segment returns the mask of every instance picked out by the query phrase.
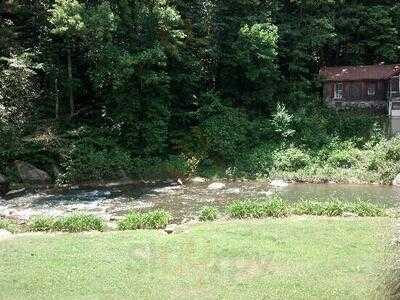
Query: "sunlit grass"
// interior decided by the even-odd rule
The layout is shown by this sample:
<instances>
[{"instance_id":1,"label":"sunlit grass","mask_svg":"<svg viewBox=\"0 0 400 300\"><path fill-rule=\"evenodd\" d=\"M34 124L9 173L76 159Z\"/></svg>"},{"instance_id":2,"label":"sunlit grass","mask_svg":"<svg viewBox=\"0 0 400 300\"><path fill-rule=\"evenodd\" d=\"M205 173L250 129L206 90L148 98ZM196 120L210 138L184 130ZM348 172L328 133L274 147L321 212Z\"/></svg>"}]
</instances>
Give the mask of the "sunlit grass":
<instances>
[{"instance_id":1,"label":"sunlit grass","mask_svg":"<svg viewBox=\"0 0 400 300\"><path fill-rule=\"evenodd\" d=\"M391 220L384 218L362 218L356 219L309 217L292 217L284 219L244 220L200 224L179 234L167 235L160 231L139 231L73 234L40 234L23 236L0 242L0 299L111 299L132 298L151 299L303 299L307 298L322 299L364 299L374 294L381 279L381 270L384 264L386 237Z\"/></svg>"}]
</instances>

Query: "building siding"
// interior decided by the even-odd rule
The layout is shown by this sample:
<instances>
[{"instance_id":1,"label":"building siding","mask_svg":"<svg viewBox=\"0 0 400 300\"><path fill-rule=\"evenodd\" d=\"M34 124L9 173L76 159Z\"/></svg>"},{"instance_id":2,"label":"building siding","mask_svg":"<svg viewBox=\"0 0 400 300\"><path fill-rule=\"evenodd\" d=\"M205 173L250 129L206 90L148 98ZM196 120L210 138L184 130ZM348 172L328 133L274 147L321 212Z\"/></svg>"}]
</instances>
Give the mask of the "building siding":
<instances>
[{"instance_id":1,"label":"building siding","mask_svg":"<svg viewBox=\"0 0 400 300\"><path fill-rule=\"evenodd\" d=\"M323 96L325 100L329 105L338 107L345 106L375 107L379 108L383 108L386 104L386 100L387 82L384 80L365 80L361 81L352 81L334 82L332 81L324 82L323 92ZM335 83L343 83L343 95L342 99L335 99L334 96ZM375 95L368 95L368 88L370 84L375 84Z\"/></svg>"}]
</instances>

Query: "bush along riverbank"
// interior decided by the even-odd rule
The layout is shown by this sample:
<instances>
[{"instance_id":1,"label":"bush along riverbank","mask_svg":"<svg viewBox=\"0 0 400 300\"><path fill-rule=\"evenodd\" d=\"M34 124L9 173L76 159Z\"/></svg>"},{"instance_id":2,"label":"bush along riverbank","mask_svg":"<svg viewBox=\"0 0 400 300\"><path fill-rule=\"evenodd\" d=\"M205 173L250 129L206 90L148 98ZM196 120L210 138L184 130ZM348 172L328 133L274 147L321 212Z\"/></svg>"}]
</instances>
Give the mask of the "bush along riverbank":
<instances>
[{"instance_id":1,"label":"bush along riverbank","mask_svg":"<svg viewBox=\"0 0 400 300\"><path fill-rule=\"evenodd\" d=\"M293 203L286 202L278 196L274 196L270 198L254 200L243 200L237 201L231 204L223 211L218 210L216 207L208 206L203 207L197 214L198 221L203 222L215 221L219 219L248 219L273 218L284 218L292 216L360 217L397 217L397 213L388 209L384 206L362 201L350 202L346 202L338 200L326 202L308 201L301 201ZM118 222L114 225L107 223L99 217L88 214L74 214L56 218L52 217L41 216L33 217L27 224L20 224L16 221L8 219L0 219L0 230L5 230L12 233L17 233L30 231L35 232L68 232L72 233L88 231L124 230L153 229L165 229L174 218L168 211L161 210L146 212L132 212L120 218Z\"/></svg>"},{"instance_id":2,"label":"bush along riverbank","mask_svg":"<svg viewBox=\"0 0 400 300\"><path fill-rule=\"evenodd\" d=\"M328 182L365 184L370 183L391 184L400 172L400 137L391 138L385 137L387 118L382 115L356 110L337 112L322 108L307 108L303 111L291 114L284 106L278 105L270 117L252 117L244 115L238 115L228 109L219 113L224 117L212 118L202 123L172 150L156 156L144 153L138 154L130 149L123 147L108 130L84 126L61 134L56 124L49 125L49 131L40 139L24 139L14 148L0 149L0 192L5 191L10 183L14 188L21 184L79 184L127 180L145 180L186 179L196 176L211 178L282 179L295 182L323 183ZM235 122L227 126L224 122L234 117Z\"/></svg>"}]
</instances>

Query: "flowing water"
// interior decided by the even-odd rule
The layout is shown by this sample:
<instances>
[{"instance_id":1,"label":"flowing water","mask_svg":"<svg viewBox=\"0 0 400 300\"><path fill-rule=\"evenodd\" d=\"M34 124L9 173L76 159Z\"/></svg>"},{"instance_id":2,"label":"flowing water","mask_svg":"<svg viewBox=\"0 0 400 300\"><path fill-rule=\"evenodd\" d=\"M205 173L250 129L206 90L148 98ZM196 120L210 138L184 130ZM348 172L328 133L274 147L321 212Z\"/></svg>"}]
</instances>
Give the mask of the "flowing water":
<instances>
[{"instance_id":1,"label":"flowing water","mask_svg":"<svg viewBox=\"0 0 400 300\"><path fill-rule=\"evenodd\" d=\"M338 199L349 201L364 200L396 207L400 204L400 188L388 186L342 185L329 184L323 185L301 184L291 184L285 187L271 187L267 182L253 181L237 181L233 182L222 182L218 188L212 189L211 182L183 185L179 185L175 183L141 184L88 188L80 188L58 189L25 192L18 196L9 196L5 199L0 198L0 216L12 217L18 219L26 220L35 215L61 216L68 213L81 212L96 214L107 220L112 220L132 210L142 211L158 209L164 209L172 213L176 221L188 220L194 218L203 206L212 205L222 209L232 202L239 199L253 199L267 197L274 193L278 193L288 201L310 200L323 201Z\"/></svg>"}]
</instances>

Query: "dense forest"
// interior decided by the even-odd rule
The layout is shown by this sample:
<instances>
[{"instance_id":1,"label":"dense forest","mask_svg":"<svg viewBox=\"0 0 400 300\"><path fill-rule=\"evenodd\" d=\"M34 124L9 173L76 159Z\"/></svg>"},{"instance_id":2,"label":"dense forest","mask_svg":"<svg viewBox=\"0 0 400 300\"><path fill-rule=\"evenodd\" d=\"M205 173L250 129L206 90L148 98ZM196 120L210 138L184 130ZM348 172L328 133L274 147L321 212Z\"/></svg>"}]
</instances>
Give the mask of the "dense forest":
<instances>
[{"instance_id":1,"label":"dense forest","mask_svg":"<svg viewBox=\"0 0 400 300\"><path fill-rule=\"evenodd\" d=\"M359 181L390 182L400 170L400 143L398 139L386 139L383 115L357 111L333 111L328 109L322 100L318 72L321 66L349 65L400 62L400 4L394 0L164 0L3 0L1 4L0 31L0 173L18 182L14 165L16 160L26 161L46 171L56 182L80 182L122 178L181 178L196 174L204 176L279 176L294 180L315 181Z\"/></svg>"}]
</instances>

